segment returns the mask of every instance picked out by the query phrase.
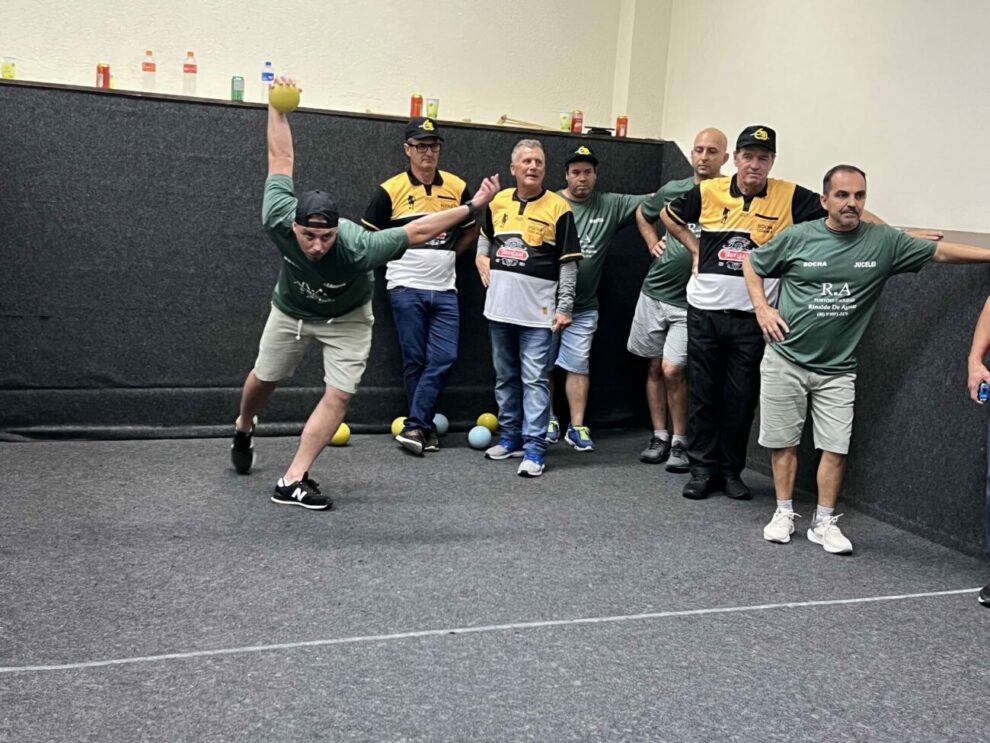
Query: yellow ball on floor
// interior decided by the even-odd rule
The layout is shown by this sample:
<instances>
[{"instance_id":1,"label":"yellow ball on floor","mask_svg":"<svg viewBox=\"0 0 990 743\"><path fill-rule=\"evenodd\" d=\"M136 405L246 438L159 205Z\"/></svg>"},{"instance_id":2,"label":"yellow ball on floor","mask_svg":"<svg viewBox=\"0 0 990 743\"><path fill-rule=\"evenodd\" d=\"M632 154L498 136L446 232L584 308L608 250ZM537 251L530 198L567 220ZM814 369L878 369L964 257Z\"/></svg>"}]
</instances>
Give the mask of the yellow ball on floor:
<instances>
[{"instance_id":1,"label":"yellow ball on floor","mask_svg":"<svg viewBox=\"0 0 990 743\"><path fill-rule=\"evenodd\" d=\"M347 423L341 423L338 429L332 438L330 444L333 446L344 446L348 444L351 435L351 431Z\"/></svg>"},{"instance_id":2,"label":"yellow ball on floor","mask_svg":"<svg viewBox=\"0 0 990 743\"><path fill-rule=\"evenodd\" d=\"M391 425L391 431L393 436L397 436L404 429L405 416L401 416L395 419L394 419Z\"/></svg>"},{"instance_id":3,"label":"yellow ball on floor","mask_svg":"<svg viewBox=\"0 0 990 743\"><path fill-rule=\"evenodd\" d=\"M493 433L495 433L498 429L498 421L496 415L489 413L484 413L478 417L476 425L483 426Z\"/></svg>"},{"instance_id":4,"label":"yellow ball on floor","mask_svg":"<svg viewBox=\"0 0 990 743\"><path fill-rule=\"evenodd\" d=\"M300 91L295 85L273 84L269 91L269 101L272 107L282 113L288 113L294 111L298 106L300 102Z\"/></svg>"}]
</instances>

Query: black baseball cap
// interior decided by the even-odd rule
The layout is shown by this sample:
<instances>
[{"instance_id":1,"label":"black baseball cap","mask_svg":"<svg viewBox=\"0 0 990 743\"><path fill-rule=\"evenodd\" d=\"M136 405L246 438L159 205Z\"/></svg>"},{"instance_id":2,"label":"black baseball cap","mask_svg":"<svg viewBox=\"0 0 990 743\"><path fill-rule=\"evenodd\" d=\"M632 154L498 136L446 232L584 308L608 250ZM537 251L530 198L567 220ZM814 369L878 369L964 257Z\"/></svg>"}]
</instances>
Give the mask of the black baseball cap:
<instances>
[{"instance_id":1,"label":"black baseball cap","mask_svg":"<svg viewBox=\"0 0 990 743\"><path fill-rule=\"evenodd\" d=\"M434 138L443 143L444 138L440 135L436 121L428 117L414 117L408 123L405 130L405 140L415 139Z\"/></svg>"},{"instance_id":2,"label":"black baseball cap","mask_svg":"<svg viewBox=\"0 0 990 743\"><path fill-rule=\"evenodd\" d=\"M571 163L583 161L589 162L597 168L599 161L591 149L591 148L586 145L582 145L575 149L571 154L565 163L565 171Z\"/></svg>"},{"instance_id":3,"label":"black baseball cap","mask_svg":"<svg viewBox=\"0 0 990 743\"><path fill-rule=\"evenodd\" d=\"M301 226L316 228L326 228L337 227L339 220L339 214L337 206L333 198L326 192L315 190L302 193L298 199L295 222ZM326 220L325 223L320 221L309 221L313 217L321 217Z\"/></svg>"},{"instance_id":4,"label":"black baseball cap","mask_svg":"<svg viewBox=\"0 0 990 743\"><path fill-rule=\"evenodd\" d=\"M753 125L744 129L740 134L737 140L736 146L736 150L749 146L755 146L762 147L776 154L776 133L772 128L762 125Z\"/></svg>"}]
</instances>

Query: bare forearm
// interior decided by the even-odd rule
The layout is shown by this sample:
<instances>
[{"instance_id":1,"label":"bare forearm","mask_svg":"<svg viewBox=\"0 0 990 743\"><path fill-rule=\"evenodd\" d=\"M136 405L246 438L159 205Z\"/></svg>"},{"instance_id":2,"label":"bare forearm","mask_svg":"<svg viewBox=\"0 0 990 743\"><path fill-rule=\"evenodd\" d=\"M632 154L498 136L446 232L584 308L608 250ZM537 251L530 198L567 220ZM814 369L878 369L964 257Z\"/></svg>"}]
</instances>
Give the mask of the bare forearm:
<instances>
[{"instance_id":1,"label":"bare forearm","mask_svg":"<svg viewBox=\"0 0 990 743\"><path fill-rule=\"evenodd\" d=\"M743 262L743 270L746 287L755 310L758 310L769 305L765 291L764 280L753 269L747 256Z\"/></svg>"},{"instance_id":2,"label":"bare forearm","mask_svg":"<svg viewBox=\"0 0 990 743\"><path fill-rule=\"evenodd\" d=\"M636 221L638 230L645 242L648 250L652 250L659 238L655 223L649 222L642 213L642 207L638 207L636 213Z\"/></svg>"},{"instance_id":3,"label":"bare forearm","mask_svg":"<svg viewBox=\"0 0 990 743\"><path fill-rule=\"evenodd\" d=\"M699 254L700 247L698 240L693 233L687 226L679 224L667 215L666 211L661 211L660 218L668 232L690 251L696 258Z\"/></svg>"},{"instance_id":4,"label":"bare forearm","mask_svg":"<svg viewBox=\"0 0 990 743\"><path fill-rule=\"evenodd\" d=\"M454 208L422 217L409 223L404 226L410 244L415 245L423 243L435 237L442 232L451 229L464 220L471 214L471 205L462 205Z\"/></svg>"},{"instance_id":5,"label":"bare forearm","mask_svg":"<svg viewBox=\"0 0 990 743\"><path fill-rule=\"evenodd\" d=\"M976 364L981 365L990 347L990 298L988 298L978 319L974 332L968 361L970 365Z\"/></svg>"},{"instance_id":6,"label":"bare forearm","mask_svg":"<svg viewBox=\"0 0 990 743\"><path fill-rule=\"evenodd\" d=\"M990 262L990 250L970 245L946 242L940 242L932 258L932 262L954 264L963 264L983 262Z\"/></svg>"},{"instance_id":7,"label":"bare forearm","mask_svg":"<svg viewBox=\"0 0 990 743\"><path fill-rule=\"evenodd\" d=\"M286 115L269 106L268 113L267 138L269 170L269 174L292 174L294 154L291 131Z\"/></svg>"}]
</instances>

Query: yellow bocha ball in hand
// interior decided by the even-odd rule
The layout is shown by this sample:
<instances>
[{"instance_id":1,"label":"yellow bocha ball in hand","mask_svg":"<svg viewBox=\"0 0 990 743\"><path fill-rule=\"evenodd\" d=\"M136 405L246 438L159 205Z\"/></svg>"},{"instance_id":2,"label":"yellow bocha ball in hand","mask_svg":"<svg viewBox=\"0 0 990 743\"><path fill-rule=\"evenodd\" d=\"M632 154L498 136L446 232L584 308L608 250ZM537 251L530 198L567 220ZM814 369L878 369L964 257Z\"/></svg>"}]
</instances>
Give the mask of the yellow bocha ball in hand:
<instances>
[{"instance_id":1,"label":"yellow bocha ball in hand","mask_svg":"<svg viewBox=\"0 0 990 743\"><path fill-rule=\"evenodd\" d=\"M331 440L330 444L333 446L344 446L348 444L351 435L351 431L347 423L341 423Z\"/></svg>"},{"instance_id":2,"label":"yellow bocha ball in hand","mask_svg":"<svg viewBox=\"0 0 990 743\"><path fill-rule=\"evenodd\" d=\"M294 85L276 84L272 85L269 91L269 101L272 107L282 113L288 113L294 111L298 106L300 102L300 90Z\"/></svg>"}]
</instances>

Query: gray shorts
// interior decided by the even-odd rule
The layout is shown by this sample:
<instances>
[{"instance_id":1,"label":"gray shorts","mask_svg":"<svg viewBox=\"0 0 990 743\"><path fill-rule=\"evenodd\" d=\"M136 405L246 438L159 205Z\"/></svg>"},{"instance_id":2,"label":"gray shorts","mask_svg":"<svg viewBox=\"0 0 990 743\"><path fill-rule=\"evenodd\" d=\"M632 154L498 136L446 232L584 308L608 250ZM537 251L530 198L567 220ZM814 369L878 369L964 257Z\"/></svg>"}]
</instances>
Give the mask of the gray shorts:
<instances>
[{"instance_id":1,"label":"gray shorts","mask_svg":"<svg viewBox=\"0 0 990 743\"><path fill-rule=\"evenodd\" d=\"M640 292L627 344L628 351L638 356L651 359L662 358L672 364L684 367L687 363L687 310L649 297Z\"/></svg>"},{"instance_id":2,"label":"gray shorts","mask_svg":"<svg viewBox=\"0 0 990 743\"><path fill-rule=\"evenodd\" d=\"M278 382L292 375L302 358L311 340L316 339L323 347L324 379L326 384L347 393L355 393L365 369L370 352L374 319L370 302L340 316L323 321L301 320L288 316L273 305L262 335L254 371L261 381Z\"/></svg>"},{"instance_id":3,"label":"gray shorts","mask_svg":"<svg viewBox=\"0 0 990 743\"><path fill-rule=\"evenodd\" d=\"M809 371L787 360L768 345L761 364L760 445L772 449L788 448L799 445L807 413L807 407L810 400L813 424L814 444L817 449L844 455L848 453L854 410L856 372L832 375L824 375Z\"/></svg>"}]
</instances>

